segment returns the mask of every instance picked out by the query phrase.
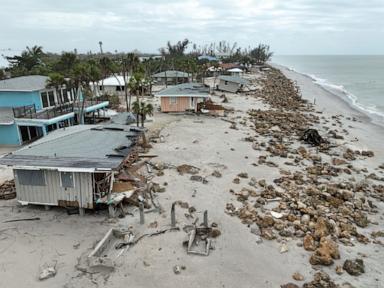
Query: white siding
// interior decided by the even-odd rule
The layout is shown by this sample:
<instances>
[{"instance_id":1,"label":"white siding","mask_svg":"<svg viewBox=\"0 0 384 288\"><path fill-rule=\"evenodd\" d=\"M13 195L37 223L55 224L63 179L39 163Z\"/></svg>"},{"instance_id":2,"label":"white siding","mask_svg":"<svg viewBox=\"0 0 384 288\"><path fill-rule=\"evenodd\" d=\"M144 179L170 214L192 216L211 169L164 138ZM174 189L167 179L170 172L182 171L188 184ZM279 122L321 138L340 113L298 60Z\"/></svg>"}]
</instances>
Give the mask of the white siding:
<instances>
[{"instance_id":1,"label":"white siding","mask_svg":"<svg viewBox=\"0 0 384 288\"><path fill-rule=\"evenodd\" d=\"M36 204L57 206L60 204L63 206L79 206L83 208L93 208L93 173L74 172L74 188L65 188L61 187L60 172L56 170L44 170L45 178L45 186L41 186L23 185L19 183L17 169L14 170L17 196L17 200L27 202L32 204Z\"/></svg>"}]
</instances>

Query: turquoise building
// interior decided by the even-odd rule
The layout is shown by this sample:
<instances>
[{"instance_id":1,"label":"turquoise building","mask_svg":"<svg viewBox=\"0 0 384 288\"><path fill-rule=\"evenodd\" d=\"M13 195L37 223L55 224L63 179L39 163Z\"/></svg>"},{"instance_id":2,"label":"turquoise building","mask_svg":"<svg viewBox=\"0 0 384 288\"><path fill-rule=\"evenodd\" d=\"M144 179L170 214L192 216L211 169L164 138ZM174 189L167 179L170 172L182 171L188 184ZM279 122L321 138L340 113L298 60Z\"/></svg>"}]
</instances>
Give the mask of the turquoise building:
<instances>
[{"instance_id":1,"label":"turquoise building","mask_svg":"<svg viewBox=\"0 0 384 288\"><path fill-rule=\"evenodd\" d=\"M95 119L95 115L108 106L108 101L84 101L84 109L83 117L80 117L80 111L83 105L81 92L78 98L75 95L75 90L64 86L59 89L47 88L48 77L39 75L31 75L2 80L0 82L0 145L22 145L33 141L45 135L54 130L78 124L82 124L87 119Z\"/></svg>"}]
</instances>

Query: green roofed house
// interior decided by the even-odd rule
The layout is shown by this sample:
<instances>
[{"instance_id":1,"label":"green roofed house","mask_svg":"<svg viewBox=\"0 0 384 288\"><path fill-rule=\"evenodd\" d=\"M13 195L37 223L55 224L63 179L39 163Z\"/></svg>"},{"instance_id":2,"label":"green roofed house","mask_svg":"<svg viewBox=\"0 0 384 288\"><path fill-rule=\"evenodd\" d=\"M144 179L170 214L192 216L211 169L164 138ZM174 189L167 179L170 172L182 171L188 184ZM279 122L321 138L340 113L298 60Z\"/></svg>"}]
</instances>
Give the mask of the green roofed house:
<instances>
[{"instance_id":1,"label":"green roofed house","mask_svg":"<svg viewBox=\"0 0 384 288\"><path fill-rule=\"evenodd\" d=\"M216 88L219 90L229 92L235 93L243 89L243 87L249 83L248 80L242 78L238 76L233 76L221 75L223 76L219 76L219 81L220 81Z\"/></svg>"},{"instance_id":2,"label":"green roofed house","mask_svg":"<svg viewBox=\"0 0 384 288\"><path fill-rule=\"evenodd\" d=\"M169 84L173 85L190 82L191 78L191 74L185 72L173 70L169 70L158 73L152 75L152 79L158 84L168 85Z\"/></svg>"},{"instance_id":3,"label":"green roofed house","mask_svg":"<svg viewBox=\"0 0 384 288\"><path fill-rule=\"evenodd\" d=\"M193 111L197 112L197 104L204 101L210 97L210 91L209 87L200 83L185 83L166 88L154 95L160 98L162 112L178 112Z\"/></svg>"}]
</instances>

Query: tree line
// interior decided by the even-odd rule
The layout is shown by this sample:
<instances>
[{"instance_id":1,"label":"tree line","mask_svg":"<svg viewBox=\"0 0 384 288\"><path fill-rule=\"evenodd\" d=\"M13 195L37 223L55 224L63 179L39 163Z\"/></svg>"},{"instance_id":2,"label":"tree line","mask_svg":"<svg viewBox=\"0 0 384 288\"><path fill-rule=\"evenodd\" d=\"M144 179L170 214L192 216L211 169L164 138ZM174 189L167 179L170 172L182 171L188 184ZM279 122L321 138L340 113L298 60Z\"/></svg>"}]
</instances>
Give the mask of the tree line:
<instances>
[{"instance_id":1,"label":"tree line","mask_svg":"<svg viewBox=\"0 0 384 288\"><path fill-rule=\"evenodd\" d=\"M91 91L101 84L101 93L104 94L103 79L115 76L117 80L124 79L121 85L124 89L127 112L132 110L132 95L139 104L139 96L145 93L151 93L152 87L151 75L166 70L179 70L190 73L193 79L199 80L204 78L208 67L217 66L219 62L210 62L206 60L198 60L199 55L214 55L220 52L228 53L228 57L221 61L226 62L235 62L243 64L263 64L272 58L273 53L269 51L269 46L261 44L253 49L243 49L225 41L202 47L194 45L186 39L173 44L168 42L165 47L159 49L159 57L147 57L140 62L138 53L104 53L102 49L102 42L99 42L101 52L81 54L76 51L64 52L60 54L45 52L41 46L28 47L19 55L5 57L9 63L9 67L4 71L0 70L0 78L5 78L7 73L14 77L28 75L45 75L49 77L47 85L54 88L60 87L64 84L78 92L80 89L86 97L93 97L96 91ZM118 74L123 77L117 78ZM191 49L187 49L192 45Z\"/></svg>"}]
</instances>

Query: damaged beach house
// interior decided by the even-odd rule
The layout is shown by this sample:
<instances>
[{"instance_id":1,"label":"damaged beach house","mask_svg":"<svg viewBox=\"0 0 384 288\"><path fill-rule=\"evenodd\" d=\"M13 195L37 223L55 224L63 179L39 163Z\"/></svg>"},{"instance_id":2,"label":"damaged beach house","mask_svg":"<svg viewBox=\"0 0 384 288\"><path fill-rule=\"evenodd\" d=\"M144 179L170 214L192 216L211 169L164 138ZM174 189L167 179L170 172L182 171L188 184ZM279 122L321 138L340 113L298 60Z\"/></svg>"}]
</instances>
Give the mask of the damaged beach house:
<instances>
[{"instance_id":1,"label":"damaged beach house","mask_svg":"<svg viewBox=\"0 0 384 288\"><path fill-rule=\"evenodd\" d=\"M80 215L84 215L85 209L94 209L97 203L107 203L111 196L115 177L125 167L129 167L135 154L136 141L142 133L135 127L124 125L106 124L104 125L78 125L55 131L44 137L18 150L0 158L0 164L11 166L14 172L17 200L24 205L30 204L50 206L61 206L72 210L78 207Z\"/></svg>"},{"instance_id":2,"label":"damaged beach house","mask_svg":"<svg viewBox=\"0 0 384 288\"><path fill-rule=\"evenodd\" d=\"M191 82L192 78L192 75L186 72L174 70L168 70L166 71L160 72L152 75L151 77L154 82L159 85L175 85L183 83Z\"/></svg>"},{"instance_id":3,"label":"damaged beach house","mask_svg":"<svg viewBox=\"0 0 384 288\"><path fill-rule=\"evenodd\" d=\"M102 117L101 113L109 105L109 101L82 101L83 97L81 93L76 98L75 90L64 85L58 89L50 88L47 87L49 77L38 75L25 76L17 77L0 81L0 145L9 145L11 146L24 145L44 136L57 129L83 123L94 123L98 117Z\"/></svg>"},{"instance_id":4,"label":"damaged beach house","mask_svg":"<svg viewBox=\"0 0 384 288\"><path fill-rule=\"evenodd\" d=\"M207 100L210 96L210 87L200 83L185 83L166 88L154 95L160 98L161 111L164 112L187 112L185 111L198 112L198 104Z\"/></svg>"},{"instance_id":5,"label":"damaged beach house","mask_svg":"<svg viewBox=\"0 0 384 288\"><path fill-rule=\"evenodd\" d=\"M236 93L243 90L244 87L249 84L248 80L238 76L234 76L222 75L218 77L219 81L219 85L216 85L216 89L219 90L227 92Z\"/></svg>"}]
</instances>

